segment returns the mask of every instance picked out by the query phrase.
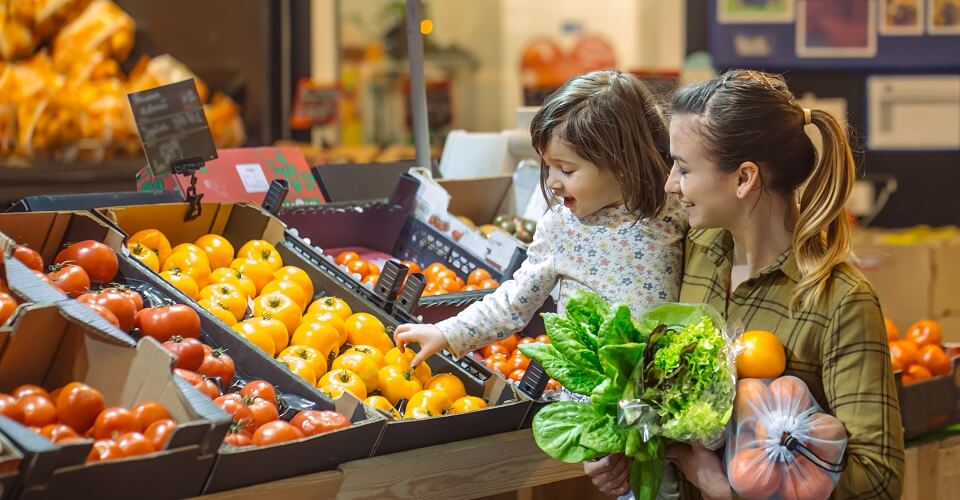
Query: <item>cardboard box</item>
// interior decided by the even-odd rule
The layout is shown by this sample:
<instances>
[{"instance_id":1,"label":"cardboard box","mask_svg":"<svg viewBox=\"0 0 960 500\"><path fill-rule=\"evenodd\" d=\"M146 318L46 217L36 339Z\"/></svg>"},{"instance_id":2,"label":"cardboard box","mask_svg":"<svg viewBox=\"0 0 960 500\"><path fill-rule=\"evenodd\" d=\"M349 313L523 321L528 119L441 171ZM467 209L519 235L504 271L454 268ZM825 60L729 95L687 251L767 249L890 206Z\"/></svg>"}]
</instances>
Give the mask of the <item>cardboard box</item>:
<instances>
[{"instance_id":1,"label":"cardboard box","mask_svg":"<svg viewBox=\"0 0 960 500\"><path fill-rule=\"evenodd\" d=\"M23 463L23 453L10 440L0 433L0 500L5 500L15 498L15 494L18 488L18 484L20 477L20 470ZM0 416L0 420L8 420L4 417Z\"/></svg>"},{"instance_id":2,"label":"cardboard box","mask_svg":"<svg viewBox=\"0 0 960 500\"><path fill-rule=\"evenodd\" d=\"M903 500L949 500L957 497L957 491L960 491L960 436L952 436L940 440L907 447L905 451L905 471L903 485Z\"/></svg>"},{"instance_id":3,"label":"cardboard box","mask_svg":"<svg viewBox=\"0 0 960 500\"><path fill-rule=\"evenodd\" d=\"M9 340L0 358L0 391L9 392L20 385L30 383L52 390L73 381L81 381L99 390L104 396L106 406L130 407L144 400L156 400L164 405L179 424L166 449L149 455L87 465L84 461L93 441L57 446L10 420L0 421L0 431L22 449L27 463L21 478L20 498L68 498L80 492L89 497L130 498L170 498L196 495L200 492L213 464L214 456L231 420L207 398L172 372L174 357L154 339L144 339L135 345L129 337L118 337L91 326L90 321L97 315L74 300L55 305L33 305L26 308L7 332Z\"/></svg>"}]
</instances>

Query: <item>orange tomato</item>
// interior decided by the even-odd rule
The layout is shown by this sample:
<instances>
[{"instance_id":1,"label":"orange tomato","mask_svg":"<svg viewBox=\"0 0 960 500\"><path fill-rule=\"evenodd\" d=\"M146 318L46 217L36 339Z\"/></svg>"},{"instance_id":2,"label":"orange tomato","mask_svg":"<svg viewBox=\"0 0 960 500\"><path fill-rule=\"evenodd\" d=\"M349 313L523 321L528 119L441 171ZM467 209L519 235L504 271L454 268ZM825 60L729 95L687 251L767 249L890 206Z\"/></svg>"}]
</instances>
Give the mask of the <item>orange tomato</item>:
<instances>
[{"instance_id":1,"label":"orange tomato","mask_svg":"<svg viewBox=\"0 0 960 500\"><path fill-rule=\"evenodd\" d=\"M543 334L536 336L535 341L539 343L551 344L552 342L548 335L544 334Z\"/></svg>"},{"instance_id":2,"label":"orange tomato","mask_svg":"<svg viewBox=\"0 0 960 500\"><path fill-rule=\"evenodd\" d=\"M242 337L271 357L275 355L277 351L274 340L269 333L259 329L239 329L238 331Z\"/></svg>"},{"instance_id":3,"label":"orange tomato","mask_svg":"<svg viewBox=\"0 0 960 500\"><path fill-rule=\"evenodd\" d=\"M435 281L439 283L443 281L448 278L451 280L455 281L458 275L453 271L449 269L443 269L435 273L433 281Z\"/></svg>"},{"instance_id":4,"label":"orange tomato","mask_svg":"<svg viewBox=\"0 0 960 500\"><path fill-rule=\"evenodd\" d=\"M356 374L363 382L368 393L372 392L378 388L378 372L379 368L376 362L372 357L359 353L342 354L335 359L332 365L333 370L347 370Z\"/></svg>"},{"instance_id":5,"label":"orange tomato","mask_svg":"<svg viewBox=\"0 0 960 500\"><path fill-rule=\"evenodd\" d=\"M456 401L466 396L466 390L462 381L454 375L449 373L441 373L431 377L424 385L425 389L437 390L445 392L451 401Z\"/></svg>"},{"instance_id":6,"label":"orange tomato","mask_svg":"<svg viewBox=\"0 0 960 500\"><path fill-rule=\"evenodd\" d=\"M254 301L254 315L261 317L266 315L273 319L281 321L287 328L288 333L296 330L301 320L301 312L298 305L288 296L278 293L274 293L266 295L262 295Z\"/></svg>"},{"instance_id":7,"label":"orange tomato","mask_svg":"<svg viewBox=\"0 0 960 500\"><path fill-rule=\"evenodd\" d=\"M157 256L161 265L171 253L171 246L169 241L165 235L158 230L154 229L145 229L135 233L128 238L128 244L133 243L133 244L140 243L154 252Z\"/></svg>"},{"instance_id":8,"label":"orange tomato","mask_svg":"<svg viewBox=\"0 0 960 500\"><path fill-rule=\"evenodd\" d=\"M193 278L200 288L205 287L209 282L211 271L205 255L201 252L179 251L171 254L164 262L161 267L162 271L169 271L177 269Z\"/></svg>"},{"instance_id":9,"label":"orange tomato","mask_svg":"<svg viewBox=\"0 0 960 500\"><path fill-rule=\"evenodd\" d=\"M296 283L289 280L274 280L265 285L261 291L261 295L267 295L273 293L279 293L287 296L293 300L297 305L302 313L305 310L311 298L307 295L305 290Z\"/></svg>"},{"instance_id":10,"label":"orange tomato","mask_svg":"<svg viewBox=\"0 0 960 500\"><path fill-rule=\"evenodd\" d=\"M493 289L499 287L499 283L497 280L493 279L488 279L483 281L479 284L480 288L485 289Z\"/></svg>"},{"instance_id":11,"label":"orange tomato","mask_svg":"<svg viewBox=\"0 0 960 500\"><path fill-rule=\"evenodd\" d=\"M259 317L255 317L240 322L233 326L234 330L245 336L258 332L264 333L272 339L274 347L274 352L270 353L271 357L280 354L288 345L290 340L286 325L278 319Z\"/></svg>"},{"instance_id":12,"label":"orange tomato","mask_svg":"<svg viewBox=\"0 0 960 500\"><path fill-rule=\"evenodd\" d=\"M369 356L374 360L378 367L378 369L386 365L384 355L379 349L374 347L365 345L356 345L358 346L353 346L346 350L343 354L353 353L356 352Z\"/></svg>"},{"instance_id":13,"label":"orange tomato","mask_svg":"<svg viewBox=\"0 0 960 500\"><path fill-rule=\"evenodd\" d=\"M258 260L241 257L233 260L230 264L230 268L240 271L254 283L257 293L273 279L273 274L274 270L268 263Z\"/></svg>"},{"instance_id":14,"label":"orange tomato","mask_svg":"<svg viewBox=\"0 0 960 500\"><path fill-rule=\"evenodd\" d=\"M328 296L319 298L312 303L307 310L308 313L321 313L328 312L337 315L341 320L346 321L353 313L349 305L342 299L336 297Z\"/></svg>"},{"instance_id":15,"label":"orange tomato","mask_svg":"<svg viewBox=\"0 0 960 500\"><path fill-rule=\"evenodd\" d=\"M242 294L237 287L229 283L219 283L206 286L200 292L200 297L206 299L214 299L225 307L235 317L235 322L243 319L247 308L247 297Z\"/></svg>"},{"instance_id":16,"label":"orange tomato","mask_svg":"<svg viewBox=\"0 0 960 500\"><path fill-rule=\"evenodd\" d=\"M287 280L292 281L300 286L306 293L308 297L312 298L314 294L314 287L310 276L302 269L298 267L289 265L281 268L273 273L274 278L280 280Z\"/></svg>"},{"instance_id":17,"label":"orange tomato","mask_svg":"<svg viewBox=\"0 0 960 500\"><path fill-rule=\"evenodd\" d=\"M508 349L511 354L516 350L519 340L518 336L514 334L515 335L510 335L505 338L500 340L494 343L502 345Z\"/></svg>"},{"instance_id":18,"label":"orange tomato","mask_svg":"<svg viewBox=\"0 0 960 500\"><path fill-rule=\"evenodd\" d=\"M160 276L166 281L182 292L190 298L194 300L199 299L199 288L197 282L193 277L177 268L166 271L160 273Z\"/></svg>"},{"instance_id":19,"label":"orange tomato","mask_svg":"<svg viewBox=\"0 0 960 500\"><path fill-rule=\"evenodd\" d=\"M493 278L487 270L482 268L478 268L471 272L468 276L467 284L474 285L479 285L483 282Z\"/></svg>"},{"instance_id":20,"label":"orange tomato","mask_svg":"<svg viewBox=\"0 0 960 500\"><path fill-rule=\"evenodd\" d=\"M312 364L301 358L291 357L285 358L277 358L278 362L283 365L293 373L303 379L307 383L312 386L316 386L317 378Z\"/></svg>"},{"instance_id":21,"label":"orange tomato","mask_svg":"<svg viewBox=\"0 0 960 500\"><path fill-rule=\"evenodd\" d=\"M783 376L774 380L768 387L770 393L773 400L785 405L790 404L792 408L796 408L797 413L804 411L811 406L814 402L807 386L802 380L794 376Z\"/></svg>"},{"instance_id":22,"label":"orange tomato","mask_svg":"<svg viewBox=\"0 0 960 500\"><path fill-rule=\"evenodd\" d=\"M525 370L529 367L531 360L528 358L521 352L517 349L508 359L509 364L514 370L518 369Z\"/></svg>"},{"instance_id":23,"label":"orange tomato","mask_svg":"<svg viewBox=\"0 0 960 500\"><path fill-rule=\"evenodd\" d=\"M896 326L890 318L884 317L884 320L887 338L888 341L894 341L899 340L899 331Z\"/></svg>"},{"instance_id":24,"label":"orange tomato","mask_svg":"<svg viewBox=\"0 0 960 500\"><path fill-rule=\"evenodd\" d=\"M145 246L141 243L128 243L128 249L131 255L153 271L159 273L160 271L160 266L159 259L154 251Z\"/></svg>"},{"instance_id":25,"label":"orange tomato","mask_svg":"<svg viewBox=\"0 0 960 500\"><path fill-rule=\"evenodd\" d=\"M350 261L346 263L347 270L352 273L360 275L361 279L366 277L370 271L369 264L365 261L361 259L356 259Z\"/></svg>"},{"instance_id":26,"label":"orange tomato","mask_svg":"<svg viewBox=\"0 0 960 500\"><path fill-rule=\"evenodd\" d=\"M448 269L444 264L440 263L431 263L423 272L428 282L437 281L437 276L440 272Z\"/></svg>"},{"instance_id":27,"label":"orange tomato","mask_svg":"<svg viewBox=\"0 0 960 500\"><path fill-rule=\"evenodd\" d=\"M367 276L363 278L361 282L366 285L369 285L374 288L379 280L379 275L372 274L368 274Z\"/></svg>"},{"instance_id":28,"label":"orange tomato","mask_svg":"<svg viewBox=\"0 0 960 500\"><path fill-rule=\"evenodd\" d=\"M416 392L409 400L405 409L404 416L408 418L423 418L442 415L451 407L451 401L448 394L442 391L426 389Z\"/></svg>"},{"instance_id":29,"label":"orange tomato","mask_svg":"<svg viewBox=\"0 0 960 500\"><path fill-rule=\"evenodd\" d=\"M916 362L931 372L933 376L951 373L953 364L950 358L939 345L928 344L921 347L918 352Z\"/></svg>"},{"instance_id":30,"label":"orange tomato","mask_svg":"<svg viewBox=\"0 0 960 500\"><path fill-rule=\"evenodd\" d=\"M199 299L198 304L217 318L229 326L233 326L237 323L237 319L227 306L222 303L217 299L212 298Z\"/></svg>"},{"instance_id":31,"label":"orange tomato","mask_svg":"<svg viewBox=\"0 0 960 500\"><path fill-rule=\"evenodd\" d=\"M383 396L376 395L374 396L370 396L363 401L366 405L379 410L385 411L396 419L400 419L401 415L397 409Z\"/></svg>"},{"instance_id":32,"label":"orange tomato","mask_svg":"<svg viewBox=\"0 0 960 500\"><path fill-rule=\"evenodd\" d=\"M343 369L337 369L329 372L320 379L317 383L317 387L322 389L327 388L339 388L344 391L349 392L361 400L367 398L367 391L365 382L355 373L349 370Z\"/></svg>"},{"instance_id":33,"label":"orange tomato","mask_svg":"<svg viewBox=\"0 0 960 500\"><path fill-rule=\"evenodd\" d=\"M339 315L330 312L318 313L312 313L308 312L301 320L301 324L311 322L326 323L338 330L340 337L340 345L344 344L348 341L346 328L344 322Z\"/></svg>"},{"instance_id":34,"label":"orange tomato","mask_svg":"<svg viewBox=\"0 0 960 500\"><path fill-rule=\"evenodd\" d=\"M777 466L776 462L767 457L761 448L753 448L747 447L738 451L731 461L728 469L731 486L736 490L739 495L749 498L767 498L776 493L781 483L781 467Z\"/></svg>"},{"instance_id":35,"label":"orange tomato","mask_svg":"<svg viewBox=\"0 0 960 500\"><path fill-rule=\"evenodd\" d=\"M891 357L892 367L894 371L904 370L909 366L915 363L918 349L914 343L908 340L890 342L889 347Z\"/></svg>"},{"instance_id":36,"label":"orange tomato","mask_svg":"<svg viewBox=\"0 0 960 500\"><path fill-rule=\"evenodd\" d=\"M775 334L767 331L753 330L742 333L735 343L735 349L739 349L736 359L738 378L775 378L780 376L784 371L786 363L786 355L782 344Z\"/></svg>"},{"instance_id":37,"label":"orange tomato","mask_svg":"<svg viewBox=\"0 0 960 500\"><path fill-rule=\"evenodd\" d=\"M940 345L942 342L942 335L940 326L937 322L930 320L921 320L910 326L906 333L906 340L910 340L919 347L926 345Z\"/></svg>"},{"instance_id":38,"label":"orange tomato","mask_svg":"<svg viewBox=\"0 0 960 500\"><path fill-rule=\"evenodd\" d=\"M250 240L243 245L237 252L237 258L247 258L267 263L271 269L271 273L278 270L283 267L282 259L274 246L265 240Z\"/></svg>"},{"instance_id":39,"label":"orange tomato","mask_svg":"<svg viewBox=\"0 0 960 500\"><path fill-rule=\"evenodd\" d=\"M297 359L301 359L310 363L314 373L317 377L321 377L327 373L328 367L327 358L317 350L311 347L294 344L286 348L278 355L278 359L286 359L290 358Z\"/></svg>"},{"instance_id":40,"label":"orange tomato","mask_svg":"<svg viewBox=\"0 0 960 500\"><path fill-rule=\"evenodd\" d=\"M499 353L509 357L512 353L509 348L503 345L498 343L494 343L484 347L481 352L484 358L489 358L495 354Z\"/></svg>"},{"instance_id":41,"label":"orange tomato","mask_svg":"<svg viewBox=\"0 0 960 500\"><path fill-rule=\"evenodd\" d=\"M414 351L410 349L405 349L402 353L398 347L393 347L386 352L384 359L385 365L395 365L405 369L410 369L412 361L415 355ZM413 371L422 384L426 384L432 376L432 370L426 362L421 362Z\"/></svg>"},{"instance_id":42,"label":"orange tomato","mask_svg":"<svg viewBox=\"0 0 960 500\"><path fill-rule=\"evenodd\" d=\"M752 417L763 410L771 399L771 394L764 383L755 379L742 379L737 381L734 406L735 414L738 419L743 419Z\"/></svg>"},{"instance_id":43,"label":"orange tomato","mask_svg":"<svg viewBox=\"0 0 960 500\"><path fill-rule=\"evenodd\" d=\"M359 259L359 255L355 252L351 251L345 251L347 252L342 252L338 254L335 259L336 264L340 265L344 265L350 261Z\"/></svg>"},{"instance_id":44,"label":"orange tomato","mask_svg":"<svg viewBox=\"0 0 960 500\"><path fill-rule=\"evenodd\" d=\"M237 288L245 298L253 298L257 295L257 290L254 282L247 277L242 271L228 267L221 267L212 271L210 278L211 284L224 283L230 284Z\"/></svg>"},{"instance_id":45,"label":"orange tomato","mask_svg":"<svg viewBox=\"0 0 960 500\"><path fill-rule=\"evenodd\" d=\"M414 394L422 389L422 383L413 372L396 365L386 365L378 371L378 388L380 392L392 405L396 405L399 400L404 399L410 399Z\"/></svg>"},{"instance_id":46,"label":"orange tomato","mask_svg":"<svg viewBox=\"0 0 960 500\"><path fill-rule=\"evenodd\" d=\"M389 350L393 344L386 332L384 324L374 316L368 313L361 312L352 315L344 322L348 340L351 345L369 345L377 348L383 351Z\"/></svg>"},{"instance_id":47,"label":"orange tomato","mask_svg":"<svg viewBox=\"0 0 960 500\"><path fill-rule=\"evenodd\" d=\"M340 335L333 327L326 323L310 322L300 323L291 340L292 344L309 346L319 351L326 360L331 361L339 351L340 345Z\"/></svg>"},{"instance_id":48,"label":"orange tomato","mask_svg":"<svg viewBox=\"0 0 960 500\"><path fill-rule=\"evenodd\" d=\"M215 269L228 266L235 256L235 251L233 246L227 239L222 236L214 234L207 234L197 239L194 244L202 250L207 255L211 268Z\"/></svg>"},{"instance_id":49,"label":"orange tomato","mask_svg":"<svg viewBox=\"0 0 960 500\"><path fill-rule=\"evenodd\" d=\"M461 290L461 286L456 277L451 277L447 276L442 278L438 281L439 285L439 288L447 292L457 292Z\"/></svg>"},{"instance_id":50,"label":"orange tomato","mask_svg":"<svg viewBox=\"0 0 960 500\"><path fill-rule=\"evenodd\" d=\"M421 267L416 262L408 260L405 260L400 263L408 268L407 275L421 272Z\"/></svg>"},{"instance_id":51,"label":"orange tomato","mask_svg":"<svg viewBox=\"0 0 960 500\"><path fill-rule=\"evenodd\" d=\"M484 399L474 396L464 396L454 401L449 409L448 413L453 414L465 413L487 407L487 403Z\"/></svg>"},{"instance_id":52,"label":"orange tomato","mask_svg":"<svg viewBox=\"0 0 960 500\"><path fill-rule=\"evenodd\" d=\"M191 253L196 255L198 260L205 262L210 265L209 259L203 249L196 245L191 243L182 243L173 247L170 255L182 252Z\"/></svg>"}]
</instances>

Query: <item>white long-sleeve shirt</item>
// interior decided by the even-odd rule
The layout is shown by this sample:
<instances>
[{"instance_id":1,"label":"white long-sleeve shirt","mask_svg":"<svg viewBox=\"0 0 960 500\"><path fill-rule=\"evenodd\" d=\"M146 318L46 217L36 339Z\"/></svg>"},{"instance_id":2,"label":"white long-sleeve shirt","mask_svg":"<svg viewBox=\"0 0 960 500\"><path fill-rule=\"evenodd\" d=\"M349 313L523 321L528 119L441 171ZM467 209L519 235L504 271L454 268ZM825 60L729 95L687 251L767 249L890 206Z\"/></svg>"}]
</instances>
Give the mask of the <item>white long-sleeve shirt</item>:
<instances>
[{"instance_id":1,"label":"white long-sleeve shirt","mask_svg":"<svg viewBox=\"0 0 960 500\"><path fill-rule=\"evenodd\" d=\"M627 305L635 316L659 303L677 301L682 277L683 243L688 227L686 215L678 201L673 197L668 197L666 205L658 216L639 221L622 206L606 208L581 219L562 206L553 207L540 221L525 260L512 279L502 284L497 290L455 316L437 324L449 343L449 350L458 357L522 330L559 282L558 312L565 311L567 297L577 288L594 291L611 303Z\"/></svg>"}]
</instances>

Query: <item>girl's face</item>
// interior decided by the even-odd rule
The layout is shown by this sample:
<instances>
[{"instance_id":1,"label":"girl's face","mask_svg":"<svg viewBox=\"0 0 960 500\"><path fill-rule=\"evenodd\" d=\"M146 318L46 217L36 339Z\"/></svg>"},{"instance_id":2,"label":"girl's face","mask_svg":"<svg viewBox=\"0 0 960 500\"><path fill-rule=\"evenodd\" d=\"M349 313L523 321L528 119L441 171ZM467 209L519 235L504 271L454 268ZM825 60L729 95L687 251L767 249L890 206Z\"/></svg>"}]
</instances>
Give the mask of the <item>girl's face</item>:
<instances>
[{"instance_id":1,"label":"girl's face","mask_svg":"<svg viewBox=\"0 0 960 500\"><path fill-rule=\"evenodd\" d=\"M700 140L697 123L698 117L691 115L680 115L672 119L670 125L670 146L673 165L664 190L669 194L675 194L683 204L688 215L691 228L698 229L719 227L728 228L735 221L740 210L741 200L737 197L738 179L736 173L724 173L707 158Z\"/></svg>"},{"instance_id":2,"label":"girl's face","mask_svg":"<svg viewBox=\"0 0 960 500\"><path fill-rule=\"evenodd\" d=\"M590 215L605 207L622 204L623 200L619 184L610 172L599 168L594 164L578 156L570 146L557 139L552 139L543 153L543 160L548 169L546 187L576 216L582 218Z\"/></svg>"}]
</instances>

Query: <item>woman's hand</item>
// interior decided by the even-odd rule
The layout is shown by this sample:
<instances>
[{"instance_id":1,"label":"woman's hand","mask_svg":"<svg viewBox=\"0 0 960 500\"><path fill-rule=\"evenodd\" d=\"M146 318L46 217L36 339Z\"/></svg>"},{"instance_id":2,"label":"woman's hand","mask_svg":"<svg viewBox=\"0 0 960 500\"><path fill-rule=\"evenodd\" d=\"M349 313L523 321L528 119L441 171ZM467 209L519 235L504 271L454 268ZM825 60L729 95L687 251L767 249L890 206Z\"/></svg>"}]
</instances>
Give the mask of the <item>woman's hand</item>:
<instances>
[{"instance_id":1,"label":"woman's hand","mask_svg":"<svg viewBox=\"0 0 960 500\"><path fill-rule=\"evenodd\" d=\"M584 471L590 478L599 491L607 495L618 496L626 494L630 490L629 479L632 460L621 453L615 453L594 461L583 462Z\"/></svg>"},{"instance_id":2,"label":"woman's hand","mask_svg":"<svg viewBox=\"0 0 960 500\"><path fill-rule=\"evenodd\" d=\"M669 447L666 452L666 459L677 465L685 478L698 488L705 499L732 499L731 489L720 459L716 453L701 446L692 446L680 444Z\"/></svg>"},{"instance_id":3,"label":"woman's hand","mask_svg":"<svg viewBox=\"0 0 960 500\"><path fill-rule=\"evenodd\" d=\"M394 342L401 352L404 350L404 345L411 342L416 342L420 347L420 351L416 354L410 365L414 367L434 354L448 347L449 345L445 337L440 329L434 325L430 324L404 324L397 327L394 333Z\"/></svg>"}]
</instances>

